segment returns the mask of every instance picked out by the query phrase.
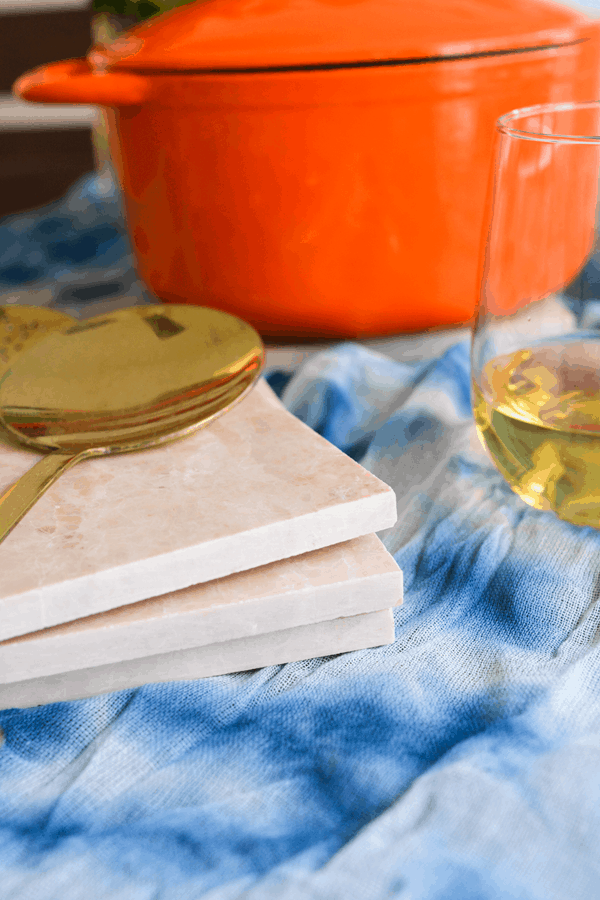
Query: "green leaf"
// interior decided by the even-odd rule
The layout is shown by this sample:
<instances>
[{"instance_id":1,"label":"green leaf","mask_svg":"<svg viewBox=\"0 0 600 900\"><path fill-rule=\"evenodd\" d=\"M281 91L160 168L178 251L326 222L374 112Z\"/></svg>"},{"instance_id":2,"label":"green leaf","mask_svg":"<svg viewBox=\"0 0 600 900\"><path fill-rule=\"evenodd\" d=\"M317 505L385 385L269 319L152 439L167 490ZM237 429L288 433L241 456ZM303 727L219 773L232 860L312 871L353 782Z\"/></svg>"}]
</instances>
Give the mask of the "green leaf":
<instances>
[{"instance_id":1,"label":"green leaf","mask_svg":"<svg viewBox=\"0 0 600 900\"><path fill-rule=\"evenodd\" d=\"M142 20L149 18L157 13L161 11L159 6L149 0L139 0L137 6L138 14Z\"/></svg>"},{"instance_id":2,"label":"green leaf","mask_svg":"<svg viewBox=\"0 0 600 900\"><path fill-rule=\"evenodd\" d=\"M93 0L92 7L95 13L106 13L122 17L132 18L138 21L143 21L155 15L186 4L193 1L189 0L155 0Z\"/></svg>"}]
</instances>

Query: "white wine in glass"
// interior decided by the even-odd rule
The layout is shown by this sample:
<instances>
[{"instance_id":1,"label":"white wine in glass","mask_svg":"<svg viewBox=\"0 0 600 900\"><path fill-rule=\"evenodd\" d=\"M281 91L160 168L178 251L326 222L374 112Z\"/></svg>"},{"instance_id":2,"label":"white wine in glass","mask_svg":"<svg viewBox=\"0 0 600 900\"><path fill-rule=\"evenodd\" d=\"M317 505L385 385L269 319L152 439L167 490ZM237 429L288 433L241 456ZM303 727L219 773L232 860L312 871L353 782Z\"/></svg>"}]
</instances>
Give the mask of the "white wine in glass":
<instances>
[{"instance_id":1,"label":"white wine in glass","mask_svg":"<svg viewBox=\"0 0 600 900\"><path fill-rule=\"evenodd\" d=\"M600 103L549 105L514 111L498 120L499 137L481 297L473 333L472 386L475 419L480 438L503 476L524 501L535 508L553 511L568 522L600 528L600 332L578 326L575 316L557 299L580 271L597 247L598 180L600 169Z\"/></svg>"}]
</instances>

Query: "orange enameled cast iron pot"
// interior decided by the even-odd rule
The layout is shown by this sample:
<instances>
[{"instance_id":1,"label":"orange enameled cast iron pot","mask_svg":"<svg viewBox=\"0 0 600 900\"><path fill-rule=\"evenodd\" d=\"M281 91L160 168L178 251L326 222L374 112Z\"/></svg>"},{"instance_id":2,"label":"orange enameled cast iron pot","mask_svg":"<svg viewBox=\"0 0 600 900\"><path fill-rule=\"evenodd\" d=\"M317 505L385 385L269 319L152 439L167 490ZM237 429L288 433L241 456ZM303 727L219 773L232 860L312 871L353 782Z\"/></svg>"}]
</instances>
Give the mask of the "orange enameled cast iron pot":
<instances>
[{"instance_id":1,"label":"orange enameled cast iron pot","mask_svg":"<svg viewBox=\"0 0 600 900\"><path fill-rule=\"evenodd\" d=\"M141 276L162 301L219 307L250 321L264 336L299 337L380 335L463 322L472 315L478 296L480 245L496 118L512 108L543 102L595 98L599 92L599 25L574 11L540 0L366 0L207 0L176 9L129 31L109 47L94 47L87 58L45 66L18 79L16 95L37 102L95 103L111 108L111 150L124 192L127 220Z\"/></svg>"}]
</instances>

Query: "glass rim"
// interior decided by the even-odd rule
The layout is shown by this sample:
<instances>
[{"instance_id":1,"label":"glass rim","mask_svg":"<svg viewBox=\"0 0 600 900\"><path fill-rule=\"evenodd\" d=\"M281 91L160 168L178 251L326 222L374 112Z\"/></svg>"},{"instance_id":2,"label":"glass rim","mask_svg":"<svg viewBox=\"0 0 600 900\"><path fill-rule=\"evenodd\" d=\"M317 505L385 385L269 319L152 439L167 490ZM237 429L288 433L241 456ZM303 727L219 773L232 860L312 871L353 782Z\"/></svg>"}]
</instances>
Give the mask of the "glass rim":
<instances>
[{"instance_id":1,"label":"glass rim","mask_svg":"<svg viewBox=\"0 0 600 900\"><path fill-rule=\"evenodd\" d=\"M585 135L554 133L550 134L531 130L524 130L514 127L513 123L523 118L553 112L563 112L590 109L597 109L600 113L600 101L589 101L585 102L574 102L548 103L515 109L502 115L497 121L496 127L499 132L508 136L520 139L545 143L584 144L600 144L600 135Z\"/></svg>"}]
</instances>

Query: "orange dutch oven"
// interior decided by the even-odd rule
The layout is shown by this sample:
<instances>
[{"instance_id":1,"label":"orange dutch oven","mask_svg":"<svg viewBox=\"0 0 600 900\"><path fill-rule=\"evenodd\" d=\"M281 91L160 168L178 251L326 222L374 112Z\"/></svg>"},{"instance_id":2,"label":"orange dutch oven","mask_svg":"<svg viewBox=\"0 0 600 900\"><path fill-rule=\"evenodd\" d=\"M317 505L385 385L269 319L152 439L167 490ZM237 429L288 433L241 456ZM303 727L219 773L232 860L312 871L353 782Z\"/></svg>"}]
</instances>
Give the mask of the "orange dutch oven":
<instances>
[{"instance_id":1,"label":"orange dutch oven","mask_svg":"<svg viewBox=\"0 0 600 900\"><path fill-rule=\"evenodd\" d=\"M37 102L98 104L110 108L111 151L124 193L126 214L140 275L162 301L214 306L243 317L268 337L360 337L418 330L462 322L471 317L478 297L480 244L497 117L511 109L536 103L594 99L600 95L600 24L573 10L542 0L204 0L167 12L129 30L109 46L93 47L86 58L51 64L20 77L14 89L18 97Z\"/></svg>"}]
</instances>

